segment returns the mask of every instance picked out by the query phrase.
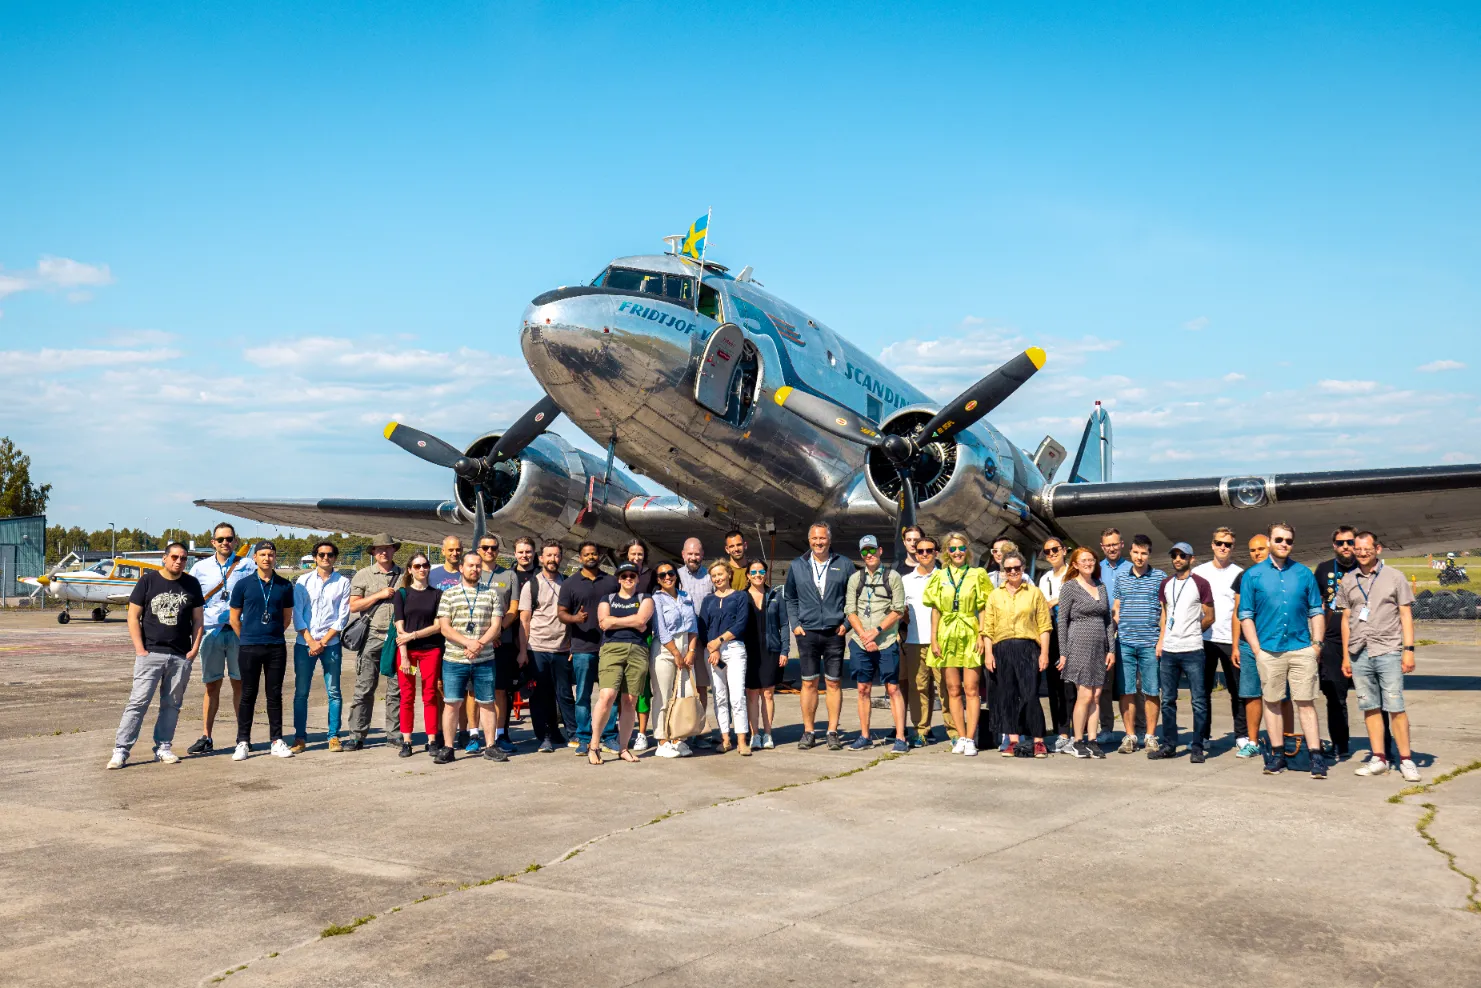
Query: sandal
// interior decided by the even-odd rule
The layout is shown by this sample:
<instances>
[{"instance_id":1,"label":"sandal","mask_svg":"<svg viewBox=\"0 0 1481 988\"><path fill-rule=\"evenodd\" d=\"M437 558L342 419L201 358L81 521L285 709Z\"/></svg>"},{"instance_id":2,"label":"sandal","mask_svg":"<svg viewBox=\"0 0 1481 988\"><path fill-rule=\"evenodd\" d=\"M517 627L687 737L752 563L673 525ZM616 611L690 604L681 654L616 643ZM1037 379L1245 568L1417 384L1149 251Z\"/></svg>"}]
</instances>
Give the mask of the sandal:
<instances>
[{"instance_id":1,"label":"sandal","mask_svg":"<svg viewBox=\"0 0 1481 988\"><path fill-rule=\"evenodd\" d=\"M603 765L603 760L598 745L594 743L588 748L588 763L592 765Z\"/></svg>"},{"instance_id":2,"label":"sandal","mask_svg":"<svg viewBox=\"0 0 1481 988\"><path fill-rule=\"evenodd\" d=\"M619 758L624 761L632 763L636 763L639 761L638 756L628 749L625 748L619 751Z\"/></svg>"}]
</instances>

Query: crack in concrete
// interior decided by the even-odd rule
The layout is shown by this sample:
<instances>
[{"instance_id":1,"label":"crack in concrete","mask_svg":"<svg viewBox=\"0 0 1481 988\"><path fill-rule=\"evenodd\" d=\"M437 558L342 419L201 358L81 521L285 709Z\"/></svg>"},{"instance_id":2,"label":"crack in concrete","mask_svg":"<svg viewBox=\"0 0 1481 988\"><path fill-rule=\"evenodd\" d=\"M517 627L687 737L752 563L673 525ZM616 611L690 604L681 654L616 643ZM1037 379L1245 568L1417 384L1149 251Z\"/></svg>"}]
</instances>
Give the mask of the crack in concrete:
<instances>
[{"instance_id":1,"label":"crack in concrete","mask_svg":"<svg viewBox=\"0 0 1481 988\"><path fill-rule=\"evenodd\" d=\"M1477 898L1481 890L1481 879L1457 866L1457 855L1441 845L1428 829L1437 816L1439 807L1434 803L1426 802L1419 805L1427 812L1416 822L1416 830L1428 846L1446 859L1448 868L1468 881L1469 887L1466 910L1475 913L1481 913L1481 899ZM1406 796L1428 794L1440 786L1472 771L1481 770L1481 760L1477 760L1456 768L1435 778L1430 782L1404 788L1388 798L1389 803L1402 804Z\"/></svg>"}]
</instances>

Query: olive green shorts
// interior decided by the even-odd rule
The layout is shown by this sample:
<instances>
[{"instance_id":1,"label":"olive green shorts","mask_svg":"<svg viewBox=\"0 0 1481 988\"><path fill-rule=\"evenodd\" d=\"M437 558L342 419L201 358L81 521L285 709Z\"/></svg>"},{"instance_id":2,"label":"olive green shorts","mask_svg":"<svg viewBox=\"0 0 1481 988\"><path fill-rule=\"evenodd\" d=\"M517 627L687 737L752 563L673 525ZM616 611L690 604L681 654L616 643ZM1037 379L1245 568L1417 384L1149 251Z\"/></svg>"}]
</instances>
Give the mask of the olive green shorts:
<instances>
[{"instance_id":1,"label":"olive green shorts","mask_svg":"<svg viewBox=\"0 0 1481 988\"><path fill-rule=\"evenodd\" d=\"M648 683L649 669L649 647L642 643L608 642L600 647L598 662L598 680L600 688L604 690L610 689L635 697L641 696Z\"/></svg>"}]
</instances>

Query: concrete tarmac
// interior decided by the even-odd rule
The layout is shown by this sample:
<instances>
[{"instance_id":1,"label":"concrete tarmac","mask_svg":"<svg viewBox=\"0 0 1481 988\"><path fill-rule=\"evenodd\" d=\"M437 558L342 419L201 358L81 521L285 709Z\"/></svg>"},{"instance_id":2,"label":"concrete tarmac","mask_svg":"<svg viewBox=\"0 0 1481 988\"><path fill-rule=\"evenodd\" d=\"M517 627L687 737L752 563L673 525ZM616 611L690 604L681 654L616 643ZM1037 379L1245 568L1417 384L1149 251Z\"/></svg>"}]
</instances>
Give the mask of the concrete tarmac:
<instances>
[{"instance_id":1,"label":"concrete tarmac","mask_svg":"<svg viewBox=\"0 0 1481 988\"><path fill-rule=\"evenodd\" d=\"M311 692L309 751L295 758L230 762L231 725L218 721L218 753L168 766L149 761L153 710L128 769L104 772L132 669L123 623L52 625L48 616L4 614L0 627L0 983L23 985L697 985L1227 985L1481 985L1481 918L1472 875L1481 875L1481 770L1392 804L1400 778L1357 779L1345 761L1321 784L1298 770L1271 779L1231 752L1228 697L1214 694L1215 755L1203 766L1110 753L1105 760L960 758L941 743L895 759L873 752L797 751L797 697L780 696L776 751L589 766L569 752L520 754L504 765L469 758L446 767L378 745L361 753L327 753L322 684ZM1444 643L1422 648L1408 698L1424 780L1481 760L1481 655L1471 627L1450 623L1421 630ZM201 733L201 688L192 682L175 742L180 752ZM857 730L853 691L845 691L844 729ZM291 668L284 714L291 734ZM255 737L267 740L260 703ZM876 737L889 714L874 710ZM1185 695L1179 721L1192 723Z\"/></svg>"}]
</instances>

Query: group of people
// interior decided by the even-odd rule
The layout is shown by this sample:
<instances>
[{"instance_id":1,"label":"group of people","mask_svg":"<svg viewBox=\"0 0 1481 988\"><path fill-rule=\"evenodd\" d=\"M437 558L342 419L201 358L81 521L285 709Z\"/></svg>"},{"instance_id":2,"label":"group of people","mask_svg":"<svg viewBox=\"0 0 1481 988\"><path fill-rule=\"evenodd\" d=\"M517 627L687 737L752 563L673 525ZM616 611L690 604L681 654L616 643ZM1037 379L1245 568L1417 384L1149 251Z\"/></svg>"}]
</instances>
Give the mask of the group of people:
<instances>
[{"instance_id":1,"label":"group of people","mask_svg":"<svg viewBox=\"0 0 1481 988\"><path fill-rule=\"evenodd\" d=\"M1230 696L1237 758L1262 755L1266 774L1282 773L1304 744L1313 778L1325 778L1330 761L1348 756L1347 691L1355 684L1372 752L1356 772L1371 777L1389 771L1391 743L1404 779L1417 782L1403 700L1403 675L1414 670L1413 595L1403 574L1384 566L1377 537L1345 526L1333 533L1333 558L1312 570L1291 558L1296 533L1283 523L1249 539L1250 568L1234 563L1235 534L1219 527L1203 564L1186 541L1169 547L1169 572L1152 565L1152 540L1107 529L1096 552L1050 537L1039 549L1047 565L1035 586L1032 559L1006 538L994 543L987 565L975 565L964 532L936 538L913 526L904 531L905 562L888 567L874 535L859 540L860 567L834 550L828 524L808 530L809 552L791 563L780 588L738 530L725 534L724 555L707 564L700 539L686 540L679 560L649 564L643 542L629 542L608 574L595 542L578 546L579 567L567 577L560 543L517 540L512 569L499 566L500 539L488 533L468 552L456 535L444 540L439 564L417 551L402 570L393 560L401 545L387 533L375 536L371 564L346 577L330 540L316 545L313 569L291 582L276 574L276 548L262 541L244 556L230 523L212 531L213 555L186 571L187 548L175 542L135 586L127 613L136 656L133 686L108 768L125 766L155 692L161 697L154 737L156 760L174 763L173 734L192 667L199 660L205 685L204 732L187 753L211 753L222 679L230 680L237 724L233 759L249 758L258 693L264 693L271 755L290 758L307 747L307 701L316 675L322 675L328 706L328 751L363 748L380 680L386 679L385 733L412 757L416 707L421 706L426 751L441 765L463 754L502 762L518 750L509 734L512 701L525 699L538 752L570 748L597 766L605 753L632 763L653 744L659 757L681 758L701 746L741 755L774 747L775 697L794 651L800 669L801 749L846 747L840 725L845 675L855 683L860 731L847 748L870 749L874 684L886 690L897 754L932 742L936 704L953 753L974 757L985 743L1012 757L1105 758L1118 698L1124 729L1118 752L1165 760L1179 753L1178 694L1186 683L1194 716L1186 750L1195 764L1209 757L1211 696L1220 672ZM291 632L295 675L292 736L283 732L282 695ZM341 664L345 647L356 656L348 724L342 724ZM1321 740L1314 698L1327 698L1329 741ZM826 731L817 732L819 694L825 701Z\"/></svg>"}]
</instances>

